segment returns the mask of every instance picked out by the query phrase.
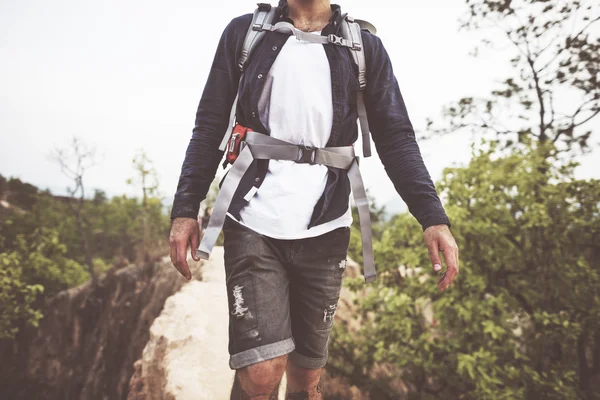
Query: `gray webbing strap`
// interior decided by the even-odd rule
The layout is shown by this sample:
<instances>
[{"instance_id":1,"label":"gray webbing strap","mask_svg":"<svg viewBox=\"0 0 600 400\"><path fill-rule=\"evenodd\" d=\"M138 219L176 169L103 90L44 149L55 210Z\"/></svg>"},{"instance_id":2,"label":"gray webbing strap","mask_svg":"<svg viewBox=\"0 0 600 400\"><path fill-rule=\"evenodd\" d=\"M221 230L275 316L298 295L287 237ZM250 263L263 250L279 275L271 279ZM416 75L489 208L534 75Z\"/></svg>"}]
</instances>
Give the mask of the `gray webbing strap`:
<instances>
[{"instance_id":1,"label":"gray webbing strap","mask_svg":"<svg viewBox=\"0 0 600 400\"><path fill-rule=\"evenodd\" d=\"M353 43L359 43L358 48L351 52L354 61L358 68L359 93L357 99L357 112L361 130L363 146L363 156L366 158L372 156L370 137L370 131L365 104L364 103L364 96L363 92L367 85L366 72L367 68L365 54L363 50L361 28L359 24L355 22L351 17L346 16L341 26L342 35L349 38Z\"/></svg>"},{"instance_id":2,"label":"gray webbing strap","mask_svg":"<svg viewBox=\"0 0 600 400\"><path fill-rule=\"evenodd\" d=\"M270 31L274 32L285 33L296 36L295 37L299 40L315 43L324 44L329 43L328 37L313 34L299 30L290 23L282 21L275 24L276 25L266 24L262 24L262 30Z\"/></svg>"},{"instance_id":3,"label":"gray webbing strap","mask_svg":"<svg viewBox=\"0 0 600 400\"><path fill-rule=\"evenodd\" d=\"M248 132L245 140L247 145L251 146L253 157L256 159L270 159L299 161L302 157L302 151L314 151L314 158L313 163L346 170L351 166L355 158L354 150L352 146L317 148L312 149L293 144L262 134L254 132Z\"/></svg>"},{"instance_id":4,"label":"gray webbing strap","mask_svg":"<svg viewBox=\"0 0 600 400\"><path fill-rule=\"evenodd\" d=\"M237 107L239 99L239 83L238 86L238 90L231 109L230 114L227 131L226 131L219 148L220 151L225 151L229 140L233 131L235 122L236 122L236 117ZM240 77L240 84L243 77L243 72Z\"/></svg>"},{"instance_id":5,"label":"gray webbing strap","mask_svg":"<svg viewBox=\"0 0 600 400\"><path fill-rule=\"evenodd\" d=\"M270 10L262 9L260 7L255 10L252 22L249 27L246 35L238 64L240 71L243 71L246 63L252 52L255 46L260 40L265 33L255 27L262 26L265 24L270 24L273 20L276 14L276 8L271 8Z\"/></svg>"},{"instance_id":6,"label":"gray webbing strap","mask_svg":"<svg viewBox=\"0 0 600 400\"><path fill-rule=\"evenodd\" d=\"M265 23L261 26L255 25L253 29L264 31L269 31L289 34L294 36L299 40L320 44L333 44L354 49L359 49L361 44L347 38L337 36L332 34L325 36L313 34L299 30L293 24L283 21L281 21L273 25Z\"/></svg>"},{"instance_id":7,"label":"gray webbing strap","mask_svg":"<svg viewBox=\"0 0 600 400\"><path fill-rule=\"evenodd\" d=\"M225 221L230 204L241 181L253 160L258 159L269 159L286 160L300 162L308 162L347 170L352 189L354 199L358 210L361 230L365 281L369 283L376 279L372 241L372 234L370 222L370 213L367 195L358 166L358 160L354 154L353 146L318 148L313 148L296 145L262 134L254 132L248 132L246 138L246 144L225 179L219 193L207 228L197 253L200 258L208 259ZM314 158L307 160L303 157L306 150Z\"/></svg>"},{"instance_id":8,"label":"gray webbing strap","mask_svg":"<svg viewBox=\"0 0 600 400\"><path fill-rule=\"evenodd\" d=\"M260 7L255 10L252 22L249 27L246 35L238 62L238 66L241 72L237 93L231 109L228 128L224 135L221 143L219 147L219 151L225 151L236 121L237 106L239 98L239 86L242 80L246 62L251 55L252 51L265 33L265 32L253 28L256 26L261 26L264 24L271 24L275 17L276 13L276 8L272 8L269 10Z\"/></svg>"},{"instance_id":9,"label":"gray webbing strap","mask_svg":"<svg viewBox=\"0 0 600 400\"><path fill-rule=\"evenodd\" d=\"M222 229L226 216L228 210L238 186L249 167L254 159L249 148L245 147L240 153L236 161L228 173L219 192L207 227L204 232L204 236L196 253L197 256L203 259L208 260L219 235Z\"/></svg>"},{"instance_id":10,"label":"gray webbing strap","mask_svg":"<svg viewBox=\"0 0 600 400\"><path fill-rule=\"evenodd\" d=\"M347 17L346 23L348 27L350 37L353 42L361 43L361 47L355 51L353 53L355 61L357 64L359 72L358 78L360 86L361 91L365 89L367 83L366 74L366 62L365 55L363 50L361 29L359 24L348 20L351 17Z\"/></svg>"},{"instance_id":11,"label":"gray webbing strap","mask_svg":"<svg viewBox=\"0 0 600 400\"><path fill-rule=\"evenodd\" d=\"M358 210L361 233L362 241L362 247L364 274L365 281L369 283L376 280L376 273L372 241L372 235L369 204L363 180L359 169L358 160L356 159L347 172L351 185L354 199Z\"/></svg>"},{"instance_id":12,"label":"gray webbing strap","mask_svg":"<svg viewBox=\"0 0 600 400\"><path fill-rule=\"evenodd\" d=\"M361 131L363 151L363 158L371 157L372 153L371 152L370 129L368 121L367 113L366 108L364 101L364 92L360 91L358 94L357 106L357 110Z\"/></svg>"}]
</instances>

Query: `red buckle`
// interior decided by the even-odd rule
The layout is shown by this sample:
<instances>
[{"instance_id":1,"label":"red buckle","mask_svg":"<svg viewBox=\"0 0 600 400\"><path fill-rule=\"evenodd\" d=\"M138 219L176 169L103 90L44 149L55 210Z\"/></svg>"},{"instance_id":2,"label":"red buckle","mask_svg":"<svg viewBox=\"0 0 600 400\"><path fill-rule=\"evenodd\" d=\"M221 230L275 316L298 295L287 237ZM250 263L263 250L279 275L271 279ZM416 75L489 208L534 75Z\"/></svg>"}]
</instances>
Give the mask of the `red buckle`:
<instances>
[{"instance_id":1,"label":"red buckle","mask_svg":"<svg viewBox=\"0 0 600 400\"><path fill-rule=\"evenodd\" d=\"M243 125L236 124L234 128L230 139L228 144L227 149L226 159L228 163L233 164L237 159L241 151L241 144L245 139L247 132L252 131L251 129L241 126Z\"/></svg>"}]
</instances>

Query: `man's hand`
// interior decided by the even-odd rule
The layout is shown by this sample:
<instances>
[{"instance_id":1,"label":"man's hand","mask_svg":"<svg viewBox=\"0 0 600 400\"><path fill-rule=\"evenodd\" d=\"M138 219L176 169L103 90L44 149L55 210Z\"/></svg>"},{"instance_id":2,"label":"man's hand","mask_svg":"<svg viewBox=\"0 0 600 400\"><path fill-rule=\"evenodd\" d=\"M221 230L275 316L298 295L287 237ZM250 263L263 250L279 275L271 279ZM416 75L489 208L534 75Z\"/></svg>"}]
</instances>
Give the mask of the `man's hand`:
<instances>
[{"instance_id":1,"label":"man's hand","mask_svg":"<svg viewBox=\"0 0 600 400\"><path fill-rule=\"evenodd\" d=\"M426 229L424 233L424 239L429 252L430 257L433 267L436 272L440 272L442 268L441 258L439 252L443 253L447 269L440 276L438 282L438 290L443 291L447 289L459 272L459 252L458 247L451 232L447 225L435 225Z\"/></svg>"},{"instance_id":2,"label":"man's hand","mask_svg":"<svg viewBox=\"0 0 600 400\"><path fill-rule=\"evenodd\" d=\"M187 251L188 245L191 249L191 256L196 261L201 260L196 255L196 250L199 245L200 231L200 227L197 220L190 218L175 218L172 223L169 240L170 250L170 257L173 264L177 269L187 280L191 280L191 273L187 261Z\"/></svg>"}]
</instances>

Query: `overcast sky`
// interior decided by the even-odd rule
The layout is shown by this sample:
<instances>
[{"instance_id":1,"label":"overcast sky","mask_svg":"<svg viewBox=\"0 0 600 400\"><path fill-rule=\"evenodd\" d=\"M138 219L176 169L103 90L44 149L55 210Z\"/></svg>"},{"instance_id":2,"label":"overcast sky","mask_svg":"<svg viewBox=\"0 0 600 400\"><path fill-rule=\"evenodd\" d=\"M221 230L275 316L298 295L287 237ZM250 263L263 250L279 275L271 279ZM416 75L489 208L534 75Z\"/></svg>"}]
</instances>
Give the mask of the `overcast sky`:
<instances>
[{"instance_id":1,"label":"overcast sky","mask_svg":"<svg viewBox=\"0 0 600 400\"><path fill-rule=\"evenodd\" d=\"M184 155L193 127L196 108L205 83L217 43L224 27L234 17L254 10L255 2L244 0L212 1L187 0L163 1L1 0L0 5L0 174L17 177L58 193L63 192L68 183L47 156L53 147L65 145L74 134L99 149L100 165L86 175L87 187L103 189L111 195L132 192L125 182L132 174L131 160L137 149L145 149L159 172L162 195L170 198L174 193ZM346 12L375 24L392 60L411 119L418 130L424 127L426 118L440 119L443 105L464 96L484 95L510 70L505 57L487 52L474 59L468 55L479 39L476 34L458 31L458 19L465 11L464 0L421 0L417 1L373 0L367 1L349 0L341 3ZM471 137L451 136L420 143L426 164L435 180L440 179L443 168L455 164L463 164L469 160ZM362 163L366 182L379 203L385 204L396 195L377 157ZM600 177L599 161L587 156L578 172L580 177Z\"/></svg>"}]
</instances>

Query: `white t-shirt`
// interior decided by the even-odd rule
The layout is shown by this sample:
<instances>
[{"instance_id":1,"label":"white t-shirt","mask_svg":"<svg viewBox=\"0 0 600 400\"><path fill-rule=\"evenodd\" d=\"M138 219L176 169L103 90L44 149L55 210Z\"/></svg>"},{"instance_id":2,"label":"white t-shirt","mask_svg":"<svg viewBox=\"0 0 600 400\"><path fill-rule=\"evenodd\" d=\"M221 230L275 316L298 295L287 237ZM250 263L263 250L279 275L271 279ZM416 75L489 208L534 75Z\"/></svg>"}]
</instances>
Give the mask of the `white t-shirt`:
<instances>
[{"instance_id":1,"label":"white t-shirt","mask_svg":"<svg viewBox=\"0 0 600 400\"><path fill-rule=\"evenodd\" d=\"M325 147L330 137L333 120L333 111L330 67L323 45L298 40L291 35L281 50L268 75L263 96L264 102L261 108L261 121L270 132L271 136L291 143L317 147ZM268 171L261 186L240 213L242 224L259 233L277 239L297 239L318 236L340 227L350 226L353 221L350 207L341 218L307 229L314 207L323 194L327 182L328 168L321 165L299 164L292 161L270 160Z\"/></svg>"}]
</instances>

